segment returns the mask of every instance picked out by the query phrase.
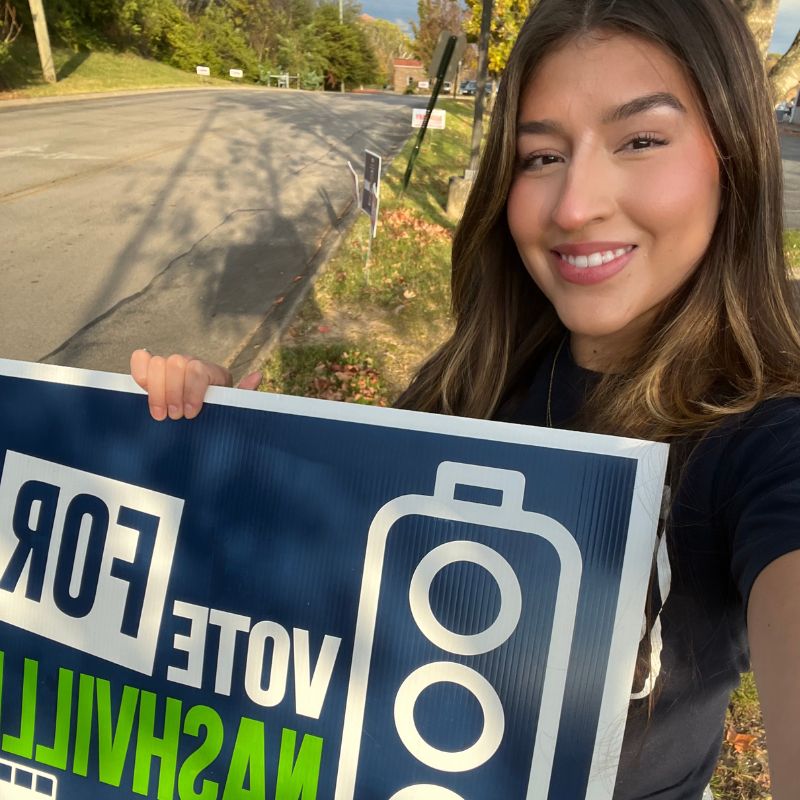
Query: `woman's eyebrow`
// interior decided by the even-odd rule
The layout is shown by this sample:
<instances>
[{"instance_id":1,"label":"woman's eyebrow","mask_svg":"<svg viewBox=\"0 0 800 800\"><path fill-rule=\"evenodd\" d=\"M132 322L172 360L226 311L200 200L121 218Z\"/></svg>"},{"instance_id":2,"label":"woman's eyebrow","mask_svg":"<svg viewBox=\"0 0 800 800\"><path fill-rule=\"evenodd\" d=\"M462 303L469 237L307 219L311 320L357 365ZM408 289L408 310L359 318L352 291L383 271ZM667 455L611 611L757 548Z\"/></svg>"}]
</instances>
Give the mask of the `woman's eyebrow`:
<instances>
[{"instance_id":1,"label":"woman's eyebrow","mask_svg":"<svg viewBox=\"0 0 800 800\"><path fill-rule=\"evenodd\" d=\"M657 92L632 99L605 113L602 118L603 125L621 121L637 114L662 106L665 106L686 114L686 108L675 95L668 92ZM559 122L548 119L519 122L517 131L519 135L553 134L565 136L565 129Z\"/></svg>"},{"instance_id":2,"label":"woman's eyebrow","mask_svg":"<svg viewBox=\"0 0 800 800\"><path fill-rule=\"evenodd\" d=\"M657 92L633 99L604 114L602 120L604 124L616 122L626 119L636 114L644 112L660 106L666 106L685 114L686 108L673 94L666 92Z\"/></svg>"}]
</instances>

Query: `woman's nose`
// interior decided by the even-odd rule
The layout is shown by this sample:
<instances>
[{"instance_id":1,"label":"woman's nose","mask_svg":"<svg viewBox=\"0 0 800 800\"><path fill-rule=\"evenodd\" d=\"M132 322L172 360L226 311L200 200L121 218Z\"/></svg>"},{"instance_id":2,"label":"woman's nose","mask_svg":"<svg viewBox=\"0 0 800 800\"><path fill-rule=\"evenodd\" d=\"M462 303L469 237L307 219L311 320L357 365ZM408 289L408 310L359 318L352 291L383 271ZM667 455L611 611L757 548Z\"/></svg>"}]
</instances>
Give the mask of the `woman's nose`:
<instances>
[{"instance_id":1,"label":"woman's nose","mask_svg":"<svg viewBox=\"0 0 800 800\"><path fill-rule=\"evenodd\" d=\"M617 205L615 183L610 166L600 157L595 154L586 154L572 159L563 173L563 181L552 212L552 221L564 231L575 231L609 218Z\"/></svg>"}]
</instances>

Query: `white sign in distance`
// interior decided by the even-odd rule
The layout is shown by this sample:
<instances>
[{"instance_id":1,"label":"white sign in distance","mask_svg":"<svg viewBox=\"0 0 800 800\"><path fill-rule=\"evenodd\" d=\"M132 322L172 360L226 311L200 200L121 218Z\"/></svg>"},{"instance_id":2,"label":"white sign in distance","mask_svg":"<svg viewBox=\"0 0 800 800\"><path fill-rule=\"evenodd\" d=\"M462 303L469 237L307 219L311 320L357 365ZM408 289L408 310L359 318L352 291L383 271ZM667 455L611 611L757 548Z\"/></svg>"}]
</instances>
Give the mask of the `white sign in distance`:
<instances>
[{"instance_id":1,"label":"white sign in distance","mask_svg":"<svg viewBox=\"0 0 800 800\"><path fill-rule=\"evenodd\" d=\"M210 68L203 66L196 66L196 71L197 75L202 76L210 76Z\"/></svg>"},{"instance_id":2,"label":"white sign in distance","mask_svg":"<svg viewBox=\"0 0 800 800\"><path fill-rule=\"evenodd\" d=\"M420 80L417 85L419 89L424 89L426 90L430 88L430 82L426 80Z\"/></svg>"},{"instance_id":3,"label":"white sign in distance","mask_svg":"<svg viewBox=\"0 0 800 800\"><path fill-rule=\"evenodd\" d=\"M446 111L439 109L434 109L431 114L428 126L429 129L434 129L443 130L446 126ZM425 119L426 109L413 109L412 114L412 128L421 128Z\"/></svg>"},{"instance_id":4,"label":"white sign in distance","mask_svg":"<svg viewBox=\"0 0 800 800\"><path fill-rule=\"evenodd\" d=\"M230 77L239 79L243 78L244 74L243 75L243 70L239 69L230 69L229 72Z\"/></svg>"}]
</instances>

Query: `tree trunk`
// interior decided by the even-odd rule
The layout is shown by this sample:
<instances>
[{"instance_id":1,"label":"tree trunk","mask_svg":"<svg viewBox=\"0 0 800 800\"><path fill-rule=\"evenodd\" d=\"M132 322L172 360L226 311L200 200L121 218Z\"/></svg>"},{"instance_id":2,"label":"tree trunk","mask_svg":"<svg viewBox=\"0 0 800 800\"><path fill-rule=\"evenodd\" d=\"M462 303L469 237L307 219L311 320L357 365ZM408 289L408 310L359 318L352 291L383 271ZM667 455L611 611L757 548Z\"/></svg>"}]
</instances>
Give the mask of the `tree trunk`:
<instances>
[{"instance_id":1,"label":"tree trunk","mask_svg":"<svg viewBox=\"0 0 800 800\"><path fill-rule=\"evenodd\" d=\"M735 0L744 15L748 25L755 39L763 58L767 56L769 45L773 36L780 0Z\"/></svg>"},{"instance_id":2,"label":"tree trunk","mask_svg":"<svg viewBox=\"0 0 800 800\"><path fill-rule=\"evenodd\" d=\"M6 0L0 20L0 41L4 44L9 45L14 42L21 32L22 26L16 19L16 10L8 0Z\"/></svg>"},{"instance_id":3,"label":"tree trunk","mask_svg":"<svg viewBox=\"0 0 800 800\"><path fill-rule=\"evenodd\" d=\"M787 93L800 83L800 31L798 31L791 46L787 51L776 63L768 73L774 101L778 102L784 99Z\"/></svg>"}]
</instances>

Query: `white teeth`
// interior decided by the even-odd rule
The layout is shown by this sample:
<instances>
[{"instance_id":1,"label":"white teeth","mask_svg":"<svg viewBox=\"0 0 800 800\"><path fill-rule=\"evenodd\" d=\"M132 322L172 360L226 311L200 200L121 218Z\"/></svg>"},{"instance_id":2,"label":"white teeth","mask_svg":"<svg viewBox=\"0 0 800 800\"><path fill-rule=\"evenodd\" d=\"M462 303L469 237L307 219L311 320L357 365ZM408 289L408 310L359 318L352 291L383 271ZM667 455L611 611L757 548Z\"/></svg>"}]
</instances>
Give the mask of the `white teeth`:
<instances>
[{"instance_id":1,"label":"white teeth","mask_svg":"<svg viewBox=\"0 0 800 800\"><path fill-rule=\"evenodd\" d=\"M574 267L581 269L592 267L596 267L609 262L631 251L634 246L628 246L611 251L600 251L587 255L574 256L561 254L561 257Z\"/></svg>"}]
</instances>

